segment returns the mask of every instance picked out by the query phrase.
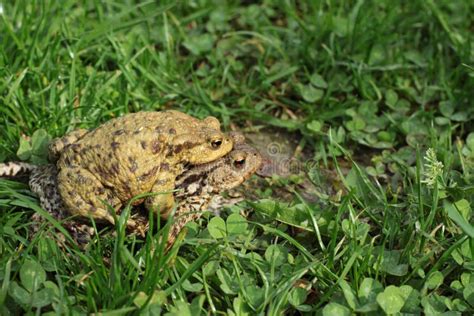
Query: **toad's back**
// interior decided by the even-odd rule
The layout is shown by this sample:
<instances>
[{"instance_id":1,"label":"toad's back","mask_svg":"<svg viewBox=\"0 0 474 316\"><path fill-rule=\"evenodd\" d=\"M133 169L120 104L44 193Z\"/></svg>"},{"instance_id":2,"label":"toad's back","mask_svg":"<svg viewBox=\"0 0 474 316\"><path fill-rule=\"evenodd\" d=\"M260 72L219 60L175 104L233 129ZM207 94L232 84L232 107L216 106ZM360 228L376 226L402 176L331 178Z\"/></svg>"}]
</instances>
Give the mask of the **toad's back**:
<instances>
[{"instance_id":1,"label":"toad's back","mask_svg":"<svg viewBox=\"0 0 474 316\"><path fill-rule=\"evenodd\" d=\"M173 142L177 135L189 134L195 136L195 143L188 142L188 147L203 141L198 137L202 127L202 121L182 113L174 111L164 112L142 112L130 114L109 121L89 133L66 149L59 160L58 168L69 167L78 167L83 168L96 175L102 184L108 187L114 187L117 194L124 200L129 199L138 194L149 191L151 187L157 180L160 170L166 170L174 167L177 162L181 161L183 157Z\"/></svg>"}]
</instances>

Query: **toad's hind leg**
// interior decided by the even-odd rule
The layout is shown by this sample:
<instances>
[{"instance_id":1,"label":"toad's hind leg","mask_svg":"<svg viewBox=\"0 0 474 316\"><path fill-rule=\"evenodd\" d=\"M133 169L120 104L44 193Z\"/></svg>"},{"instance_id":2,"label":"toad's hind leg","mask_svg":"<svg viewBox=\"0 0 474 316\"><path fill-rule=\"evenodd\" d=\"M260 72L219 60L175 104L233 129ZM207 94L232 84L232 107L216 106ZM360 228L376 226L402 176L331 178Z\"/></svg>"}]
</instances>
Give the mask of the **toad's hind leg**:
<instances>
[{"instance_id":1,"label":"toad's hind leg","mask_svg":"<svg viewBox=\"0 0 474 316\"><path fill-rule=\"evenodd\" d=\"M89 132L87 129L80 129L82 128L71 131L62 137L53 139L48 146L48 157L49 161L54 162L58 160L61 154L64 150L68 146L82 138L85 134Z\"/></svg>"},{"instance_id":2,"label":"toad's hind leg","mask_svg":"<svg viewBox=\"0 0 474 316\"><path fill-rule=\"evenodd\" d=\"M75 243L81 246L87 244L95 232L91 226L72 220L66 220L70 215L65 209L58 191L57 182L57 169L55 165L49 165L39 166L32 170L29 181L30 188L39 198L41 207L55 219L61 222L61 224L69 233ZM31 230L34 236L39 232L42 225L50 228L54 228L52 224L47 221L41 214L35 212L32 217L32 221ZM61 232L56 231L55 235L58 239L60 247L64 246L66 238Z\"/></svg>"},{"instance_id":3,"label":"toad's hind leg","mask_svg":"<svg viewBox=\"0 0 474 316\"><path fill-rule=\"evenodd\" d=\"M78 215L86 217L90 216L98 221L107 221L113 224L115 223L114 218L108 211L108 205L112 206L117 211L121 206L121 201L115 197L112 191L104 186L92 173L85 169L77 167L67 167L60 170L58 177L58 186L63 202L70 213L74 215ZM133 228L135 225L134 220L129 220L126 225Z\"/></svg>"}]
</instances>

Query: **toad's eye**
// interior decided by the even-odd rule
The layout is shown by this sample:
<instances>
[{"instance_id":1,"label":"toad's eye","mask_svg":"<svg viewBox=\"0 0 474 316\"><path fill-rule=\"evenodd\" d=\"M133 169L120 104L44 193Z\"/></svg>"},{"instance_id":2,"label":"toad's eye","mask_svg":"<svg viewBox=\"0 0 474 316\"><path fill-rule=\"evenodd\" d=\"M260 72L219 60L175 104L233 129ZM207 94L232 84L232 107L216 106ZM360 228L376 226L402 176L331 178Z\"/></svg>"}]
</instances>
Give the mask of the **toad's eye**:
<instances>
[{"instance_id":1,"label":"toad's eye","mask_svg":"<svg viewBox=\"0 0 474 316\"><path fill-rule=\"evenodd\" d=\"M220 139L216 139L211 141L211 145L213 149L218 149L222 144L222 140Z\"/></svg>"},{"instance_id":2,"label":"toad's eye","mask_svg":"<svg viewBox=\"0 0 474 316\"><path fill-rule=\"evenodd\" d=\"M234 162L234 166L239 169L244 167L245 163L245 158L238 158L240 159L235 159Z\"/></svg>"}]
</instances>

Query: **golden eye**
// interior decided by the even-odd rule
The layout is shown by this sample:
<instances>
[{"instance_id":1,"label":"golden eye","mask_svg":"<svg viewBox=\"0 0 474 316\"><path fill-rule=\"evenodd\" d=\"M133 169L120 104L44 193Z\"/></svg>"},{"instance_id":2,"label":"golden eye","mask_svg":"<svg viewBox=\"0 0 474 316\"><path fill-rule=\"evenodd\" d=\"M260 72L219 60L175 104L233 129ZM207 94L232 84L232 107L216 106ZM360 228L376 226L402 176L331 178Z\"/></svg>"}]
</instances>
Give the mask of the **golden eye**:
<instances>
[{"instance_id":1,"label":"golden eye","mask_svg":"<svg viewBox=\"0 0 474 316\"><path fill-rule=\"evenodd\" d=\"M239 169L244 167L246 159L244 158L237 158L239 159L235 159L233 163L236 168L240 168Z\"/></svg>"},{"instance_id":2,"label":"golden eye","mask_svg":"<svg viewBox=\"0 0 474 316\"><path fill-rule=\"evenodd\" d=\"M211 141L211 145L213 149L218 149L222 144L222 140L220 139L216 139Z\"/></svg>"}]
</instances>

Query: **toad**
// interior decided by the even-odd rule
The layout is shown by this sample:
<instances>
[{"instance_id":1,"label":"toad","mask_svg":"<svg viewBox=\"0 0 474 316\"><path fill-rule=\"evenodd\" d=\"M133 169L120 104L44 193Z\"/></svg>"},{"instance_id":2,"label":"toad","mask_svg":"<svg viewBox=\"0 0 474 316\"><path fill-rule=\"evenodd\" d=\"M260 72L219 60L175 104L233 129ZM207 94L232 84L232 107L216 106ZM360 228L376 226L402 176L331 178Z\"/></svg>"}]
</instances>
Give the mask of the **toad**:
<instances>
[{"instance_id":1,"label":"toad","mask_svg":"<svg viewBox=\"0 0 474 316\"><path fill-rule=\"evenodd\" d=\"M141 112L129 114L109 121L89 132L80 131L75 135L67 135L69 144L65 146L51 147L50 157L57 157L58 177L58 190L65 206L72 215L90 216L99 221L103 220L114 223L114 218L106 208L109 204L117 213L124 203L136 196L147 193L157 193L149 197L135 200L134 205L144 202L147 208L160 213L165 218L175 203L171 191L175 188L175 177L183 172L185 165L199 165L219 159L232 149L233 143L231 139L220 131L220 124L216 118L210 117L200 120L178 111L164 111L162 112ZM128 224L133 227L134 221L130 220Z\"/></svg>"},{"instance_id":2,"label":"toad","mask_svg":"<svg viewBox=\"0 0 474 316\"><path fill-rule=\"evenodd\" d=\"M187 223L191 221L197 220L208 207L214 198L218 197L221 192L232 189L240 185L259 169L262 164L262 156L256 149L245 143L245 138L240 134L231 134L234 141L234 149L227 155L220 159L204 165L197 166L182 174L177 178L176 185L178 190L175 194L175 198L180 201L176 209L174 216L174 221L169 231L166 249L169 249L173 244L178 234Z\"/></svg>"}]
</instances>

